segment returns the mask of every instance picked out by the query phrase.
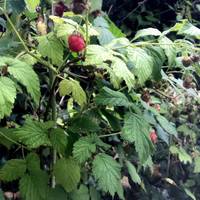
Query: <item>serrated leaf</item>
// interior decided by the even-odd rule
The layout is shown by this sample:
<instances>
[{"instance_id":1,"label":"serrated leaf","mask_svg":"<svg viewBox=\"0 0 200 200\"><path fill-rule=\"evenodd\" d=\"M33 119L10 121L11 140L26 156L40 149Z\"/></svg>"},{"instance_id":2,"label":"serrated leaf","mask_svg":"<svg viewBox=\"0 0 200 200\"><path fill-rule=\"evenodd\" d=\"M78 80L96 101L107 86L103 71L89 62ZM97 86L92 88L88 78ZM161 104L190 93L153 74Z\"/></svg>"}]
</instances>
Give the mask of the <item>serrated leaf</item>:
<instances>
[{"instance_id":1,"label":"serrated leaf","mask_svg":"<svg viewBox=\"0 0 200 200\"><path fill-rule=\"evenodd\" d=\"M77 190L76 190L70 194L72 200L90 200L89 192L87 187L85 185L81 185L79 189Z\"/></svg>"},{"instance_id":2,"label":"serrated leaf","mask_svg":"<svg viewBox=\"0 0 200 200\"><path fill-rule=\"evenodd\" d=\"M47 200L57 200L55 199L60 200L68 200L67 194L64 189L60 187L56 187L55 189L50 189L47 195Z\"/></svg>"},{"instance_id":3,"label":"serrated leaf","mask_svg":"<svg viewBox=\"0 0 200 200\"><path fill-rule=\"evenodd\" d=\"M160 138L169 145L169 134L166 132L164 130L158 123L156 126L157 133L159 137Z\"/></svg>"},{"instance_id":4,"label":"serrated leaf","mask_svg":"<svg viewBox=\"0 0 200 200\"><path fill-rule=\"evenodd\" d=\"M73 132L87 132L85 133L91 132L95 132L99 130L100 129L99 125L95 119L95 118L92 117L88 115L84 114L81 115L76 117L74 117L70 122L70 130Z\"/></svg>"},{"instance_id":5,"label":"serrated leaf","mask_svg":"<svg viewBox=\"0 0 200 200\"><path fill-rule=\"evenodd\" d=\"M25 122L25 123L22 127L17 129L15 132L17 138L29 148L32 149L37 148L40 146L45 145L43 146L49 145L49 146L51 145L50 141L48 137L48 130L45 126L45 124L41 122L33 121L32 119L28 118Z\"/></svg>"},{"instance_id":6,"label":"serrated leaf","mask_svg":"<svg viewBox=\"0 0 200 200\"><path fill-rule=\"evenodd\" d=\"M59 128L55 128L57 129L52 129L50 133L50 140L53 148L58 151L58 153L64 154L67 146L68 141L67 140L67 136L63 129Z\"/></svg>"},{"instance_id":7,"label":"serrated leaf","mask_svg":"<svg viewBox=\"0 0 200 200\"><path fill-rule=\"evenodd\" d=\"M105 110L101 110L102 113L106 118L108 122L113 130L113 131L117 131L121 130L121 126L120 119L119 119L116 117L114 112L104 109Z\"/></svg>"},{"instance_id":8,"label":"serrated leaf","mask_svg":"<svg viewBox=\"0 0 200 200\"><path fill-rule=\"evenodd\" d=\"M175 24L176 25L169 30L172 31L177 31L177 34L180 35L184 35L192 37L199 39L200 39L200 29L192 24L186 19L187 20L182 20L182 21Z\"/></svg>"},{"instance_id":9,"label":"serrated leaf","mask_svg":"<svg viewBox=\"0 0 200 200\"><path fill-rule=\"evenodd\" d=\"M124 80L129 90L131 90L134 86L135 82L135 78L134 76L128 68L124 61L121 59L117 57L113 57L111 67L113 71L113 72L120 81L120 83L123 79Z\"/></svg>"},{"instance_id":10,"label":"serrated leaf","mask_svg":"<svg viewBox=\"0 0 200 200\"><path fill-rule=\"evenodd\" d=\"M91 186L90 189L90 196L91 200L101 200L100 194L95 188Z\"/></svg>"},{"instance_id":11,"label":"serrated leaf","mask_svg":"<svg viewBox=\"0 0 200 200\"><path fill-rule=\"evenodd\" d=\"M133 166L131 162L127 161L126 160L126 165L128 169L128 171L130 175L133 182L139 184L140 186L141 182L141 179L139 175L136 170L135 166L134 165Z\"/></svg>"},{"instance_id":12,"label":"serrated leaf","mask_svg":"<svg viewBox=\"0 0 200 200\"><path fill-rule=\"evenodd\" d=\"M99 105L103 105L118 106L122 106L129 107L130 105L130 103L126 96L122 93L117 91L112 90L106 87L103 87L99 94L95 97L95 102Z\"/></svg>"},{"instance_id":13,"label":"serrated leaf","mask_svg":"<svg viewBox=\"0 0 200 200\"><path fill-rule=\"evenodd\" d=\"M111 52L107 52L109 51L105 48L99 45L88 45L87 47L87 51L85 63L83 64L92 65L102 65L104 61L105 61L109 60L113 58L113 56Z\"/></svg>"},{"instance_id":14,"label":"serrated leaf","mask_svg":"<svg viewBox=\"0 0 200 200\"><path fill-rule=\"evenodd\" d=\"M30 94L34 101L37 105L39 104L40 96L41 96L40 91L40 85L39 80L37 75L32 68L32 66L31 66L26 63L16 59L6 58L8 57L3 57L4 60L5 58L5 62L8 66L8 72L18 81L23 85L26 87L28 93Z\"/></svg>"},{"instance_id":15,"label":"serrated leaf","mask_svg":"<svg viewBox=\"0 0 200 200\"><path fill-rule=\"evenodd\" d=\"M134 38L134 40L135 40L141 37L150 36L160 36L161 34L161 33L158 29L152 28L147 28L145 29L139 30L136 34Z\"/></svg>"},{"instance_id":16,"label":"serrated leaf","mask_svg":"<svg viewBox=\"0 0 200 200\"><path fill-rule=\"evenodd\" d=\"M5 116L9 116L12 110L13 106L16 96L16 89L13 81L6 77L0 77L0 119L1 119Z\"/></svg>"},{"instance_id":17,"label":"serrated leaf","mask_svg":"<svg viewBox=\"0 0 200 200\"><path fill-rule=\"evenodd\" d=\"M153 150L153 146L151 140L150 142L149 133L150 127L148 123L146 122L144 118L137 114L132 113L128 113L125 117L124 125L123 130L123 134L121 135L123 139L132 143L133 142L134 142L136 151L138 153L139 157L141 163L144 163L148 158L151 154Z\"/></svg>"},{"instance_id":18,"label":"serrated leaf","mask_svg":"<svg viewBox=\"0 0 200 200\"><path fill-rule=\"evenodd\" d=\"M138 81L140 84L144 84L144 82L150 78L152 74L153 70L154 62L153 64L153 59L152 57L148 55L146 51L142 49L137 47L138 48L127 47L127 56L129 60L129 64L133 65L133 67L131 70L138 79Z\"/></svg>"},{"instance_id":19,"label":"serrated leaf","mask_svg":"<svg viewBox=\"0 0 200 200\"><path fill-rule=\"evenodd\" d=\"M63 60L64 48L62 44L53 34L54 33L49 33L48 35L44 35L44 36L37 37L39 44L37 48L38 48L38 50L43 57L48 57L52 62L54 64L58 66L62 64L63 62Z\"/></svg>"},{"instance_id":20,"label":"serrated leaf","mask_svg":"<svg viewBox=\"0 0 200 200\"><path fill-rule=\"evenodd\" d=\"M8 149L12 148L11 147L17 140L14 133L14 129L4 128L0 128L0 144L4 146Z\"/></svg>"},{"instance_id":21,"label":"serrated leaf","mask_svg":"<svg viewBox=\"0 0 200 200\"><path fill-rule=\"evenodd\" d=\"M86 104L87 100L86 94L80 85L79 82L73 79L68 80L66 79L64 80L62 80L59 85L59 92L61 96L63 96L70 95L72 92L72 96L75 102L76 102L82 107Z\"/></svg>"},{"instance_id":22,"label":"serrated leaf","mask_svg":"<svg viewBox=\"0 0 200 200\"><path fill-rule=\"evenodd\" d=\"M198 156L199 157L195 157L194 162L194 173L200 173L200 157Z\"/></svg>"},{"instance_id":23,"label":"serrated leaf","mask_svg":"<svg viewBox=\"0 0 200 200\"><path fill-rule=\"evenodd\" d=\"M8 161L7 161L5 165L0 169L0 180L8 182L16 180L23 176L26 170L26 164L25 160L19 159L12 159Z\"/></svg>"},{"instance_id":24,"label":"serrated leaf","mask_svg":"<svg viewBox=\"0 0 200 200\"><path fill-rule=\"evenodd\" d=\"M60 38L64 39L62 40L66 39L64 40L67 41L68 36L72 34L73 34L74 31L76 31L76 26L75 26L71 24L60 24L56 25L55 29L57 37Z\"/></svg>"},{"instance_id":25,"label":"serrated leaf","mask_svg":"<svg viewBox=\"0 0 200 200\"><path fill-rule=\"evenodd\" d=\"M120 174L121 169L120 165L111 157L103 153L101 153L96 156L93 162L93 170L92 168L93 174L94 176L97 181L99 186L104 192L109 192L113 198L115 194L116 192L123 200L123 191L121 194L122 188L122 186L120 182L121 176L121 172Z\"/></svg>"},{"instance_id":26,"label":"serrated leaf","mask_svg":"<svg viewBox=\"0 0 200 200\"><path fill-rule=\"evenodd\" d=\"M171 146L170 148L170 152L173 154L178 154L178 156L179 160L185 164L190 163L192 163L192 159L190 155L181 147L177 148L176 146Z\"/></svg>"},{"instance_id":27,"label":"serrated leaf","mask_svg":"<svg viewBox=\"0 0 200 200\"><path fill-rule=\"evenodd\" d=\"M109 29L114 36L114 37L121 38L125 38L126 36L121 30L121 29L116 26L114 22L113 24L113 21L108 17L110 16L106 15L104 17L107 21L109 25Z\"/></svg>"},{"instance_id":28,"label":"serrated leaf","mask_svg":"<svg viewBox=\"0 0 200 200\"><path fill-rule=\"evenodd\" d=\"M94 142L90 136L86 136L88 137L84 137L80 138L77 142L75 142L73 149L73 155L74 159L78 161L79 163L83 163L89 159L87 158L90 158L92 154L96 152L96 146Z\"/></svg>"},{"instance_id":29,"label":"serrated leaf","mask_svg":"<svg viewBox=\"0 0 200 200\"><path fill-rule=\"evenodd\" d=\"M176 127L171 124L166 118L160 115L157 115L156 118L159 123L164 130L170 134L175 136L176 138L177 136L177 134Z\"/></svg>"},{"instance_id":30,"label":"serrated leaf","mask_svg":"<svg viewBox=\"0 0 200 200\"><path fill-rule=\"evenodd\" d=\"M38 171L29 175L27 174L23 176L19 183L20 195L23 199L30 200L42 200L46 199L48 182L48 177L46 173L42 171Z\"/></svg>"},{"instance_id":31,"label":"serrated leaf","mask_svg":"<svg viewBox=\"0 0 200 200\"><path fill-rule=\"evenodd\" d=\"M58 160L54 167L54 174L56 178L57 183L62 185L67 192L71 192L72 190L76 189L78 182L79 184L80 178L80 169L76 162L71 158L67 159L63 159L65 158Z\"/></svg>"},{"instance_id":32,"label":"serrated leaf","mask_svg":"<svg viewBox=\"0 0 200 200\"><path fill-rule=\"evenodd\" d=\"M75 80L71 79L70 78L72 85L72 95L74 100L82 107L87 103L87 99L86 94L82 87L81 87L79 82Z\"/></svg>"},{"instance_id":33,"label":"serrated leaf","mask_svg":"<svg viewBox=\"0 0 200 200\"><path fill-rule=\"evenodd\" d=\"M175 63L176 55L176 49L173 43L170 39L165 36L161 36L158 41L159 41L159 43L161 47L165 52L166 55L168 59L168 63L170 67L171 66Z\"/></svg>"},{"instance_id":34,"label":"serrated leaf","mask_svg":"<svg viewBox=\"0 0 200 200\"><path fill-rule=\"evenodd\" d=\"M59 84L59 90L60 96L64 96L69 95L72 91L72 85L70 80L64 79L66 80L62 80Z\"/></svg>"},{"instance_id":35,"label":"serrated leaf","mask_svg":"<svg viewBox=\"0 0 200 200\"><path fill-rule=\"evenodd\" d=\"M40 0L25 0L26 6L30 12L36 12L36 7L40 5Z\"/></svg>"},{"instance_id":36,"label":"serrated leaf","mask_svg":"<svg viewBox=\"0 0 200 200\"><path fill-rule=\"evenodd\" d=\"M40 171L40 160L39 156L35 153L29 153L26 158L27 171L28 169L29 171L30 172Z\"/></svg>"},{"instance_id":37,"label":"serrated leaf","mask_svg":"<svg viewBox=\"0 0 200 200\"><path fill-rule=\"evenodd\" d=\"M91 6L91 10L90 11L92 12L97 10L101 10L102 8L103 1L101 0L90 0Z\"/></svg>"}]
</instances>

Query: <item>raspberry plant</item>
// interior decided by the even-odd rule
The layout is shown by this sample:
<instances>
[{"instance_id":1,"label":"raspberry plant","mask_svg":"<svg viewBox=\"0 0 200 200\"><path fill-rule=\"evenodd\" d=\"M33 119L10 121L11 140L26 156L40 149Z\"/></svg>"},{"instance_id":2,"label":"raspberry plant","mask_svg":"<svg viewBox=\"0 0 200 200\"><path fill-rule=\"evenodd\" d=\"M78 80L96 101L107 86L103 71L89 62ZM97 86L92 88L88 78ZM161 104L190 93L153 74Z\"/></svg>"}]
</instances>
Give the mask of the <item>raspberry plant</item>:
<instances>
[{"instance_id":1,"label":"raspberry plant","mask_svg":"<svg viewBox=\"0 0 200 200\"><path fill-rule=\"evenodd\" d=\"M22 7L15 7L11 1L5 2L0 9L6 19L4 24L6 31L1 38L0 43L5 45L4 49L0 51L0 118L1 122L0 137L0 144L8 149L21 152L6 159L0 170L0 179L3 186L7 182L15 182L21 198L25 200L68 199L74 200L78 199L91 200L105 199L109 196L121 199L127 199L127 185L123 181L128 177L128 188L131 182L145 191L149 186L144 177L148 170L154 175L158 152L163 148L168 157L164 175L161 179L170 184L179 185L185 195L195 198L188 185L181 182L175 182L169 172L169 167L173 165L173 161L194 166L194 173L199 173L200 151L185 144L181 139L189 140L190 144L196 144L198 130L193 126L190 130L191 124L184 121L177 121L173 118L178 106L186 104L189 97L198 107L198 91L195 82L199 75L199 46L200 30L186 20L182 20L169 29L162 32L152 27L138 31L133 39L129 40L125 36L106 15L100 12L101 6L101 1L84 2L84 13L80 15L69 12L64 12L65 5L61 3L56 5L41 1L25 0ZM54 7L56 12L63 6L63 13L55 17ZM192 78L186 88L184 82L189 74ZM185 61L190 57L194 59L186 66ZM98 16L91 15L97 10ZM70 39L76 35L75 41ZM15 20L15 15L21 13ZM65 6L70 9L70 4ZM15 115L20 111L20 116Z\"/></svg>"}]
</instances>

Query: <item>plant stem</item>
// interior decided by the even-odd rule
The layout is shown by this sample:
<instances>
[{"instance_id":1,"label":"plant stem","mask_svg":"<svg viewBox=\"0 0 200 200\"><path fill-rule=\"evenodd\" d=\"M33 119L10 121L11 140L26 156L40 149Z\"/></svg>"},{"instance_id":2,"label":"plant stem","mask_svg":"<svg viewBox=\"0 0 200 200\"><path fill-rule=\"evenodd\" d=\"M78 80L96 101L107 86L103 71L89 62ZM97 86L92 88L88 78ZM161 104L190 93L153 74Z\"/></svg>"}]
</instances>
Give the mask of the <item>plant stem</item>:
<instances>
[{"instance_id":1,"label":"plant stem","mask_svg":"<svg viewBox=\"0 0 200 200\"><path fill-rule=\"evenodd\" d=\"M121 132L116 132L118 133L114 133L105 135L100 135L99 138L103 138L112 136L121 135L123 133Z\"/></svg>"},{"instance_id":2,"label":"plant stem","mask_svg":"<svg viewBox=\"0 0 200 200\"><path fill-rule=\"evenodd\" d=\"M51 70L50 72L50 84L51 90L50 97L49 99L52 111L51 116L52 121L54 121L55 122L55 126L56 126L56 120L57 116L55 115L57 115L56 108L56 100L55 89L56 83L55 85L57 77L56 76ZM53 159L52 160L52 169L53 167L56 163L57 159L57 153L56 149L52 149L53 153L52 154ZM56 184L56 180L54 175L52 175L52 188L55 188Z\"/></svg>"},{"instance_id":3,"label":"plant stem","mask_svg":"<svg viewBox=\"0 0 200 200\"><path fill-rule=\"evenodd\" d=\"M1 12L2 11L10 25L20 41L24 48L27 53L33 57L39 61L37 62L39 62L48 68L52 71L57 74L57 70L49 63L44 60L43 60L34 54L30 52L27 46L23 40L19 33L12 22L9 16L7 15L6 10L0 7Z\"/></svg>"}]
</instances>

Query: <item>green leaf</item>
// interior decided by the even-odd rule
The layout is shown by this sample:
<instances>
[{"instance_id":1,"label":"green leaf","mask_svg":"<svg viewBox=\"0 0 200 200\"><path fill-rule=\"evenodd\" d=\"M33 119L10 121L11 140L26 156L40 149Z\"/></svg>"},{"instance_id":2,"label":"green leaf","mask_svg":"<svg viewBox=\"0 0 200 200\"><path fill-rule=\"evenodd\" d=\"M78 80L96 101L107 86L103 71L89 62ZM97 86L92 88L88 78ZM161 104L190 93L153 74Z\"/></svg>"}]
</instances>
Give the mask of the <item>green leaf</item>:
<instances>
[{"instance_id":1,"label":"green leaf","mask_svg":"<svg viewBox=\"0 0 200 200\"><path fill-rule=\"evenodd\" d=\"M70 195L72 200L90 200L89 192L87 187L85 185L81 185L79 189L74 191L75 192L70 193L72 194Z\"/></svg>"},{"instance_id":2,"label":"green leaf","mask_svg":"<svg viewBox=\"0 0 200 200\"><path fill-rule=\"evenodd\" d=\"M40 96L41 96L40 91L40 85L39 80L37 75L32 68L32 66L31 66L26 63L16 59L13 59L4 57L5 59L5 63L7 63L8 67L8 72L18 81L23 85L26 87L28 93L30 94L34 101L37 105L39 104ZM7 62L6 60L7 58Z\"/></svg>"},{"instance_id":3,"label":"green leaf","mask_svg":"<svg viewBox=\"0 0 200 200\"><path fill-rule=\"evenodd\" d=\"M101 153L96 156L93 162L93 174L98 183L99 187L105 192L109 192L113 198L116 192L123 200L123 195L121 181L120 183L121 176L121 172L120 174L121 169L120 165L111 157L103 153Z\"/></svg>"},{"instance_id":4,"label":"green leaf","mask_svg":"<svg viewBox=\"0 0 200 200\"><path fill-rule=\"evenodd\" d=\"M0 200L5 200L3 191L0 189Z\"/></svg>"},{"instance_id":5,"label":"green leaf","mask_svg":"<svg viewBox=\"0 0 200 200\"><path fill-rule=\"evenodd\" d=\"M35 153L29 153L26 158L26 162L27 168L29 171L30 172L40 171L40 160L39 156Z\"/></svg>"},{"instance_id":6,"label":"green leaf","mask_svg":"<svg viewBox=\"0 0 200 200\"><path fill-rule=\"evenodd\" d=\"M23 176L26 170L26 164L25 160L19 159L12 159L8 161L7 161L5 165L0 169L0 180L8 182L16 180Z\"/></svg>"},{"instance_id":7,"label":"green leaf","mask_svg":"<svg viewBox=\"0 0 200 200\"><path fill-rule=\"evenodd\" d=\"M61 38L66 41L69 35L73 34L74 31L76 31L76 26L75 26L71 24L67 23L68 24L59 24L55 26L55 28L56 34L58 38Z\"/></svg>"},{"instance_id":8,"label":"green leaf","mask_svg":"<svg viewBox=\"0 0 200 200\"><path fill-rule=\"evenodd\" d=\"M100 194L95 188L91 186L90 189L90 196L91 200L101 200Z\"/></svg>"},{"instance_id":9,"label":"green leaf","mask_svg":"<svg viewBox=\"0 0 200 200\"><path fill-rule=\"evenodd\" d=\"M64 154L67 146L68 140L67 141L67 136L64 130L60 128L55 128L57 129L52 129L50 133L50 140L53 148L58 151L58 153Z\"/></svg>"},{"instance_id":10,"label":"green leaf","mask_svg":"<svg viewBox=\"0 0 200 200\"><path fill-rule=\"evenodd\" d=\"M186 19L187 20L182 20L181 22L174 24L176 25L169 30L170 31L176 31L178 35L184 35L192 37L199 39L200 39L200 29L197 27L193 25Z\"/></svg>"},{"instance_id":11,"label":"green leaf","mask_svg":"<svg viewBox=\"0 0 200 200\"><path fill-rule=\"evenodd\" d=\"M164 130L170 134L175 136L176 138L177 136L177 132L175 127L164 117L160 115L157 115L156 118L159 123Z\"/></svg>"},{"instance_id":12,"label":"green leaf","mask_svg":"<svg viewBox=\"0 0 200 200\"><path fill-rule=\"evenodd\" d=\"M57 183L63 186L64 188L67 192L71 192L72 190L76 189L78 182L79 184L80 178L80 169L76 162L71 158L67 159L63 159L65 158L58 160L55 166L54 167L54 174L56 178Z\"/></svg>"},{"instance_id":13,"label":"green leaf","mask_svg":"<svg viewBox=\"0 0 200 200\"><path fill-rule=\"evenodd\" d=\"M135 166L134 165L133 166L131 162L127 161L126 160L126 165L128 169L128 171L130 175L133 182L139 184L140 186L141 182L141 179L139 175L136 170Z\"/></svg>"},{"instance_id":14,"label":"green leaf","mask_svg":"<svg viewBox=\"0 0 200 200\"><path fill-rule=\"evenodd\" d=\"M87 103L87 99L86 94L82 87L81 87L79 82L75 80L71 79L72 87L72 95L74 100L82 107Z\"/></svg>"},{"instance_id":15,"label":"green leaf","mask_svg":"<svg viewBox=\"0 0 200 200\"><path fill-rule=\"evenodd\" d=\"M44 35L44 36L37 37L37 39L39 43L38 47L37 47L39 52L40 52L43 57L49 57L47 58L51 59L52 63L58 66L62 64L63 62L63 56L64 48L62 44L53 34L54 33L49 33L48 35Z\"/></svg>"},{"instance_id":16,"label":"green leaf","mask_svg":"<svg viewBox=\"0 0 200 200\"><path fill-rule=\"evenodd\" d=\"M170 148L170 152L173 154L178 154L178 156L179 160L185 164L190 163L192 163L192 159L190 155L181 147L177 148L176 146L171 146Z\"/></svg>"},{"instance_id":17,"label":"green leaf","mask_svg":"<svg viewBox=\"0 0 200 200\"><path fill-rule=\"evenodd\" d=\"M40 5L40 0L25 0L26 5L29 11L32 12L36 12L36 7Z\"/></svg>"},{"instance_id":18,"label":"green leaf","mask_svg":"<svg viewBox=\"0 0 200 200\"><path fill-rule=\"evenodd\" d=\"M184 189L185 193L193 200L196 200L196 197L194 195L189 189L185 188Z\"/></svg>"},{"instance_id":19,"label":"green leaf","mask_svg":"<svg viewBox=\"0 0 200 200\"><path fill-rule=\"evenodd\" d=\"M47 200L57 200L55 199L60 200L68 200L67 195L67 194L64 189L60 187L56 187L55 189L50 189L50 190L47 195Z\"/></svg>"},{"instance_id":20,"label":"green leaf","mask_svg":"<svg viewBox=\"0 0 200 200\"><path fill-rule=\"evenodd\" d=\"M4 146L8 149L12 148L11 147L17 140L14 133L14 129L6 128L0 128L0 144Z\"/></svg>"},{"instance_id":21,"label":"green leaf","mask_svg":"<svg viewBox=\"0 0 200 200\"><path fill-rule=\"evenodd\" d=\"M126 35L121 31L121 29L116 26L114 22L113 24L113 20L112 22L108 15L105 15L104 17L107 21L109 25L109 29L114 36L118 38L123 38L124 37L125 39Z\"/></svg>"},{"instance_id":22,"label":"green leaf","mask_svg":"<svg viewBox=\"0 0 200 200\"><path fill-rule=\"evenodd\" d=\"M157 133L159 137L160 138L169 145L169 135L158 123L156 126Z\"/></svg>"},{"instance_id":23,"label":"green leaf","mask_svg":"<svg viewBox=\"0 0 200 200\"><path fill-rule=\"evenodd\" d=\"M134 40L135 40L141 37L150 36L160 36L161 34L161 33L158 29L152 28L147 28L145 29L139 30L136 34L134 38Z\"/></svg>"},{"instance_id":24,"label":"green leaf","mask_svg":"<svg viewBox=\"0 0 200 200\"><path fill-rule=\"evenodd\" d=\"M79 82L73 79L68 80L66 79L64 80L62 80L59 85L59 91L61 96L63 96L70 95L72 92L72 96L74 100L75 101L82 107L86 104L87 100L86 94L80 85Z\"/></svg>"},{"instance_id":25,"label":"green leaf","mask_svg":"<svg viewBox=\"0 0 200 200\"><path fill-rule=\"evenodd\" d=\"M194 173L200 173L200 157L198 156L199 157L195 157L194 162L194 167L195 165L194 169Z\"/></svg>"},{"instance_id":26,"label":"green leaf","mask_svg":"<svg viewBox=\"0 0 200 200\"><path fill-rule=\"evenodd\" d=\"M26 145L27 145L28 148L32 149L37 148L43 145L51 145L50 141L48 137L48 129L46 128L44 123L35 121L29 118L28 118L25 123L22 127L17 129L15 132L16 135L19 140L20 141Z\"/></svg>"},{"instance_id":27,"label":"green leaf","mask_svg":"<svg viewBox=\"0 0 200 200\"><path fill-rule=\"evenodd\" d=\"M9 116L11 113L16 96L16 89L13 81L6 77L0 77L0 119L1 119L5 116Z\"/></svg>"},{"instance_id":28,"label":"green leaf","mask_svg":"<svg viewBox=\"0 0 200 200\"><path fill-rule=\"evenodd\" d=\"M93 24L96 29L99 33L98 39L100 44L102 45L106 45L107 44L115 38L111 31L109 29L109 25L105 18L103 16L99 16L97 17L93 20Z\"/></svg>"},{"instance_id":29,"label":"green leaf","mask_svg":"<svg viewBox=\"0 0 200 200\"><path fill-rule=\"evenodd\" d=\"M136 151L138 153L141 163L144 163L148 158L151 154L153 150L153 146L150 140L149 134L150 130L150 126L149 125L144 118L137 114L132 113L128 113L125 117L124 125L123 130L123 134L121 135L123 139L128 141L132 143L133 142L134 142Z\"/></svg>"},{"instance_id":30,"label":"green leaf","mask_svg":"<svg viewBox=\"0 0 200 200\"><path fill-rule=\"evenodd\" d=\"M95 153L96 151L96 145L94 143L93 138L92 138L89 136L85 137L83 137L78 140L74 145L73 151L73 155L74 159L78 161L79 163L83 163L89 159L91 157L92 153Z\"/></svg>"},{"instance_id":31,"label":"green leaf","mask_svg":"<svg viewBox=\"0 0 200 200\"><path fill-rule=\"evenodd\" d=\"M42 200L46 199L48 182L48 177L46 173L42 171L38 171L29 175L27 174L23 176L19 183L20 195L23 199L28 200Z\"/></svg>"},{"instance_id":32,"label":"green leaf","mask_svg":"<svg viewBox=\"0 0 200 200\"><path fill-rule=\"evenodd\" d=\"M159 43L161 48L164 50L167 57L168 58L168 62L169 66L170 66L174 65L176 57L176 50L175 46L171 40L165 36L161 36L159 39Z\"/></svg>"},{"instance_id":33,"label":"green leaf","mask_svg":"<svg viewBox=\"0 0 200 200\"><path fill-rule=\"evenodd\" d=\"M86 133L91 132L95 132L99 130L100 129L99 125L96 120L96 119L90 116L90 115L83 114L78 116L77 116L73 118L70 122L70 130L73 132L84 132Z\"/></svg>"},{"instance_id":34,"label":"green leaf","mask_svg":"<svg viewBox=\"0 0 200 200\"><path fill-rule=\"evenodd\" d=\"M127 85L129 90L131 90L134 86L135 82L135 78L134 76L128 68L124 61L121 59L117 57L114 57L112 60L111 69L112 67L113 72L117 78L118 78L120 83L124 80L126 84Z\"/></svg>"},{"instance_id":35,"label":"green leaf","mask_svg":"<svg viewBox=\"0 0 200 200\"><path fill-rule=\"evenodd\" d=\"M142 49L137 47L138 48L127 47L127 56L129 60L129 64L133 65L133 67L131 70L138 79L138 81L140 84L144 84L145 81L149 79L152 74L154 65L152 57L148 55L146 51Z\"/></svg>"},{"instance_id":36,"label":"green leaf","mask_svg":"<svg viewBox=\"0 0 200 200\"><path fill-rule=\"evenodd\" d=\"M90 11L92 12L97 10L101 10L102 8L103 0L90 0L91 6Z\"/></svg>"},{"instance_id":37,"label":"green leaf","mask_svg":"<svg viewBox=\"0 0 200 200\"><path fill-rule=\"evenodd\" d=\"M99 94L95 97L95 100L96 104L101 105L118 106L122 106L129 107L130 105L130 103L126 96L122 93L117 91L112 90L106 87L103 87Z\"/></svg>"},{"instance_id":38,"label":"green leaf","mask_svg":"<svg viewBox=\"0 0 200 200\"><path fill-rule=\"evenodd\" d=\"M120 120L116 115L115 117L115 113L109 110L104 109L102 110L101 111L101 112L107 120L113 130L113 131L117 131L121 130L121 124Z\"/></svg>"},{"instance_id":39,"label":"green leaf","mask_svg":"<svg viewBox=\"0 0 200 200\"><path fill-rule=\"evenodd\" d=\"M91 65L102 65L104 61L105 61L109 60L113 58L113 56L111 52L107 52L109 51L105 48L99 45L89 45L88 44L87 49L86 59L84 64Z\"/></svg>"},{"instance_id":40,"label":"green leaf","mask_svg":"<svg viewBox=\"0 0 200 200\"><path fill-rule=\"evenodd\" d=\"M153 58L153 63L154 63L152 75L153 75L154 80L159 81L157 80L161 80L162 76L161 73L161 69L166 59L165 54L162 48L157 46L149 46L151 47L146 47L146 50L149 55Z\"/></svg>"}]
</instances>

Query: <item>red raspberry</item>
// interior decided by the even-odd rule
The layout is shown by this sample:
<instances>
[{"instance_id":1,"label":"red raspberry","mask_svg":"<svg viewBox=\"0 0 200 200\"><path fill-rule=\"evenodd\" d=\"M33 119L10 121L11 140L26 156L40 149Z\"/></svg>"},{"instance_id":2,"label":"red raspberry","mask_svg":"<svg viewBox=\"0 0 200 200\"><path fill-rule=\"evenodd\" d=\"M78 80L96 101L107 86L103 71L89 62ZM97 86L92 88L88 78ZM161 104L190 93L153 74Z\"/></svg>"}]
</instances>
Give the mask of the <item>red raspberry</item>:
<instances>
[{"instance_id":1,"label":"red raspberry","mask_svg":"<svg viewBox=\"0 0 200 200\"><path fill-rule=\"evenodd\" d=\"M69 49L74 52L80 52L84 50L86 46L84 38L79 34L73 34L68 37L68 41Z\"/></svg>"},{"instance_id":2,"label":"red raspberry","mask_svg":"<svg viewBox=\"0 0 200 200\"><path fill-rule=\"evenodd\" d=\"M157 135L155 130L152 130L150 133L150 138L151 140L154 144L157 143Z\"/></svg>"}]
</instances>

